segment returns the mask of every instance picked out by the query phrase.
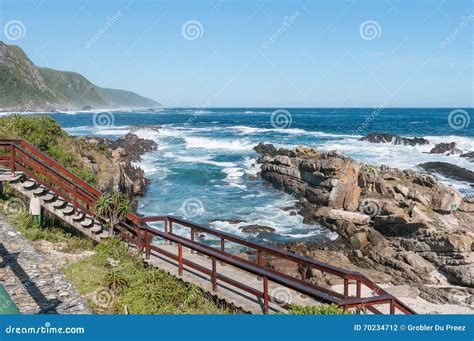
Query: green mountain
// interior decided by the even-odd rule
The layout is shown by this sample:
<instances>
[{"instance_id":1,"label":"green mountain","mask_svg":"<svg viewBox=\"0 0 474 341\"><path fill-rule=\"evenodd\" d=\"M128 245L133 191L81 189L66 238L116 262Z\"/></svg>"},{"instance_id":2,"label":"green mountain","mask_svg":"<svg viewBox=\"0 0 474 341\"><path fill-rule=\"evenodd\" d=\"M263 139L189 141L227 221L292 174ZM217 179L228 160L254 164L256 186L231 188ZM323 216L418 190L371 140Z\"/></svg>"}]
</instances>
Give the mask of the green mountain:
<instances>
[{"instance_id":1,"label":"green mountain","mask_svg":"<svg viewBox=\"0 0 474 341\"><path fill-rule=\"evenodd\" d=\"M141 108L153 108L160 107L159 103L129 91L103 88L97 86L78 73L54 70L49 68L36 67L20 47L6 44L0 41L0 111L38 111L96 109Z\"/></svg>"}]
</instances>

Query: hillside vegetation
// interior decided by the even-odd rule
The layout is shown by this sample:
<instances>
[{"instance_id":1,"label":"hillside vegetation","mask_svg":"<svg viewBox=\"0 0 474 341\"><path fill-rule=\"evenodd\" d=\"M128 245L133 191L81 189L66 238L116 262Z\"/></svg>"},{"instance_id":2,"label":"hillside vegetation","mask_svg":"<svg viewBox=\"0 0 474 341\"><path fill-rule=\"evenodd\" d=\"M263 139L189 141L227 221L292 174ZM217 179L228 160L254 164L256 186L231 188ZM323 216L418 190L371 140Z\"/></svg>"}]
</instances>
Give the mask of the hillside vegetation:
<instances>
[{"instance_id":1,"label":"hillside vegetation","mask_svg":"<svg viewBox=\"0 0 474 341\"><path fill-rule=\"evenodd\" d=\"M84 166L81 159L80 155L77 151L80 146L78 141L74 140L65 132L64 132L56 121L46 116L41 116L27 117L19 115L8 115L10 116L0 117L0 139L22 139L26 140L86 181L92 184L96 184L96 178L90 168Z\"/></svg>"},{"instance_id":2,"label":"hillside vegetation","mask_svg":"<svg viewBox=\"0 0 474 341\"><path fill-rule=\"evenodd\" d=\"M6 44L0 41L0 111L42 111L65 110L77 110L127 108L151 108L160 107L159 103L129 91L102 88L95 85L79 73L36 67L20 47Z\"/></svg>"}]
</instances>

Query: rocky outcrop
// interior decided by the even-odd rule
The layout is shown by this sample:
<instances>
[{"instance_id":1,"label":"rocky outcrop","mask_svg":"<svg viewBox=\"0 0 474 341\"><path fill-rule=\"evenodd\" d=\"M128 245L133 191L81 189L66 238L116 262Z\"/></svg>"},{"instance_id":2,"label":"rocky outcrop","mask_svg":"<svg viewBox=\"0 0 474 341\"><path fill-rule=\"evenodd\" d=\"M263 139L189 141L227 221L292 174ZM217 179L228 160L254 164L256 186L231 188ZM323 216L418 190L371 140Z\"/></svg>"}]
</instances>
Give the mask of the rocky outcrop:
<instances>
[{"instance_id":1,"label":"rocky outcrop","mask_svg":"<svg viewBox=\"0 0 474 341\"><path fill-rule=\"evenodd\" d=\"M79 146L78 151L83 159L83 164L91 169L98 178L98 189L104 192L115 190L127 194L135 204L138 198L144 195L148 181L145 177L144 171L139 167L133 165L133 161L139 161L141 156L145 153L156 150L157 146L155 142L151 140L143 139L133 134L129 133L123 137L114 141L102 138L94 137L79 137Z\"/></svg>"},{"instance_id":2,"label":"rocky outcrop","mask_svg":"<svg viewBox=\"0 0 474 341\"><path fill-rule=\"evenodd\" d=\"M429 153L432 154L443 154L448 155L461 154L462 152L463 151L457 148L457 144L454 142L450 142L452 143L441 143L437 144L431 149Z\"/></svg>"},{"instance_id":3,"label":"rocky outcrop","mask_svg":"<svg viewBox=\"0 0 474 341\"><path fill-rule=\"evenodd\" d=\"M406 145L410 146L423 145L427 145L430 143L427 139L415 137L411 138L402 137L397 135L380 133L370 133L366 136L361 138L360 141L365 141L373 143L390 143L396 145Z\"/></svg>"},{"instance_id":4,"label":"rocky outcrop","mask_svg":"<svg viewBox=\"0 0 474 341\"><path fill-rule=\"evenodd\" d=\"M469 159L469 161L474 162L474 152L472 151L468 152L467 152L460 155L460 157L463 157Z\"/></svg>"},{"instance_id":5,"label":"rocky outcrop","mask_svg":"<svg viewBox=\"0 0 474 341\"><path fill-rule=\"evenodd\" d=\"M360 163L333 151L324 153L311 148L299 147L291 150L279 149L267 144L259 144L255 149L262 155L257 159L261 166L261 177L276 187L299 199L299 212L304 218L304 223L319 223L338 233L345 245L342 251L355 265L383 272L389 276L394 284L412 283L443 283L447 281L466 286L473 286L472 273L474 266L474 234L472 230L474 218L474 202L461 196L458 191L443 185L432 175L411 170L403 171L385 166L378 167Z\"/></svg>"},{"instance_id":6,"label":"rocky outcrop","mask_svg":"<svg viewBox=\"0 0 474 341\"><path fill-rule=\"evenodd\" d=\"M417 165L427 171L431 172L438 173L448 178L471 183L474 183L474 172L471 171L450 163L444 162L428 162Z\"/></svg>"},{"instance_id":7,"label":"rocky outcrop","mask_svg":"<svg viewBox=\"0 0 474 341\"><path fill-rule=\"evenodd\" d=\"M276 230L272 227L255 224L254 225L250 225L239 227L240 230L245 233L271 233L275 231Z\"/></svg>"}]
</instances>

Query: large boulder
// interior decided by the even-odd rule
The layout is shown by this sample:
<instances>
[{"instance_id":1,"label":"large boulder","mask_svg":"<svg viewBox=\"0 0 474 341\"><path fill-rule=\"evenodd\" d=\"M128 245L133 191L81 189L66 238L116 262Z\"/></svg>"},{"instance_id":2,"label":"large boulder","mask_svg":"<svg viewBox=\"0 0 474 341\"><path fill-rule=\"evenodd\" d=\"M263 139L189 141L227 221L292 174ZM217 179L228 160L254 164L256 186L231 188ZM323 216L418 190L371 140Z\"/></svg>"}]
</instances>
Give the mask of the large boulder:
<instances>
[{"instance_id":1,"label":"large boulder","mask_svg":"<svg viewBox=\"0 0 474 341\"><path fill-rule=\"evenodd\" d=\"M362 214L357 212L348 212L343 210L333 209L328 213L328 218L334 220L341 220L350 222L357 225L366 225L370 223L370 217L367 215Z\"/></svg>"},{"instance_id":2,"label":"large boulder","mask_svg":"<svg viewBox=\"0 0 474 341\"><path fill-rule=\"evenodd\" d=\"M429 144L429 141L423 138L413 137L415 138L410 138L402 137L397 135L380 133L371 133L366 136L361 138L360 140L369 142L374 143L390 143L396 145L405 145L412 146L421 145L425 145Z\"/></svg>"},{"instance_id":3,"label":"large boulder","mask_svg":"<svg viewBox=\"0 0 474 341\"><path fill-rule=\"evenodd\" d=\"M457 144L454 142L450 142L452 143L441 143L437 144L431 149L429 153L432 154L443 154L450 155L457 154L461 154L462 152L461 150L457 148Z\"/></svg>"},{"instance_id":4,"label":"large boulder","mask_svg":"<svg viewBox=\"0 0 474 341\"><path fill-rule=\"evenodd\" d=\"M474 172L463 168L453 164L445 162L428 162L417 165L427 171L441 174L446 177L457 180L472 183L474 183Z\"/></svg>"}]
</instances>

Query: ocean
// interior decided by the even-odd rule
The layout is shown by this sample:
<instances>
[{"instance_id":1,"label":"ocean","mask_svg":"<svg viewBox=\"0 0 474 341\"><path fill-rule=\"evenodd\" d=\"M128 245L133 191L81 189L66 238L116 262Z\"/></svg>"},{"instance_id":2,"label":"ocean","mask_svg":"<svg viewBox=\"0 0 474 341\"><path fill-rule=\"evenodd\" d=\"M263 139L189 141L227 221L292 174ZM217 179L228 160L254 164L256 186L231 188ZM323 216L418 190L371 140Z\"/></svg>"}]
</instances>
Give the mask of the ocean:
<instances>
[{"instance_id":1,"label":"ocean","mask_svg":"<svg viewBox=\"0 0 474 341\"><path fill-rule=\"evenodd\" d=\"M342 153L359 161L379 165L383 164L402 169L417 169L418 164L430 161L446 161L474 171L474 164L456 155L450 156L426 154L436 143L455 141L463 151L474 151L474 123L469 122L474 113L473 109L456 110L452 109L376 109L287 108L278 110L274 108L217 108L209 109L172 108L153 111L117 112L100 111L96 112L48 113L71 135L93 135L110 138L118 138L129 132L132 126L160 125L159 132L144 128L134 132L142 138L153 139L158 145L158 151L146 154L137 164L145 170L147 178L151 180L147 193L139 202L139 212L150 215L171 214L204 224L209 223L215 228L252 239L270 243L305 242L324 242L336 238L336 234L321 226L303 224L301 217L286 209L296 203L294 198L270 187L267 183L256 177L259 168L255 161L258 155L252 148L260 142L269 142L281 147L303 145L310 146L326 151L337 149ZM357 140L370 132L381 132L410 137L424 137L430 141L430 145L412 147L362 142ZM273 227L276 231L253 234L243 233L238 227L253 224ZM438 176L447 185L456 187L465 195L474 195L474 190L469 184L451 180Z\"/></svg>"}]
</instances>

